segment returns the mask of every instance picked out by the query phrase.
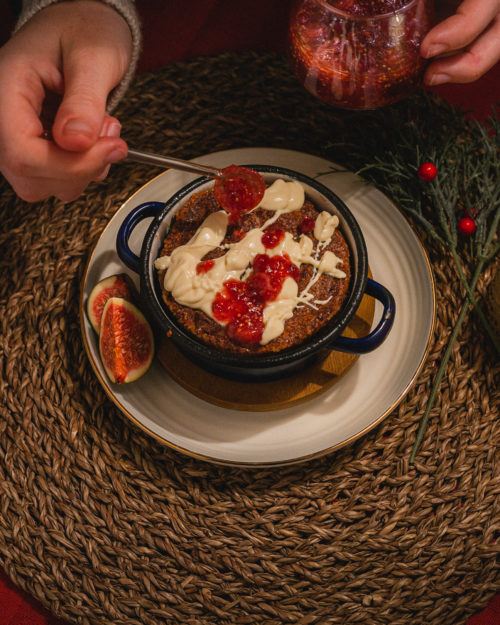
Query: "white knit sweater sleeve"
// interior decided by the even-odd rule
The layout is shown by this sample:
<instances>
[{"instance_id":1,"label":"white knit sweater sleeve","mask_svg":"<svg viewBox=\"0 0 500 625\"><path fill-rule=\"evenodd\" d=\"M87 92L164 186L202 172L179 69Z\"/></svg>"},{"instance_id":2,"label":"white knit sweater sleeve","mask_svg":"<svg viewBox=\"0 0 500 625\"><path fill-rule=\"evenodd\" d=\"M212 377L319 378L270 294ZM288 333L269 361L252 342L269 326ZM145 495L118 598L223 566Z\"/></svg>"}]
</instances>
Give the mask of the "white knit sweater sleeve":
<instances>
[{"instance_id":1,"label":"white knit sweater sleeve","mask_svg":"<svg viewBox=\"0 0 500 625\"><path fill-rule=\"evenodd\" d=\"M121 14L128 24L132 35L132 54L130 63L126 73L119 84L112 92L108 105L108 111L112 111L126 91L135 72L141 49L142 39L140 21L135 7L134 0L99 0L112 7ZM39 11L51 5L56 3L61 0L23 0L22 5L22 10L15 26L14 33L20 28L32 17Z\"/></svg>"}]
</instances>

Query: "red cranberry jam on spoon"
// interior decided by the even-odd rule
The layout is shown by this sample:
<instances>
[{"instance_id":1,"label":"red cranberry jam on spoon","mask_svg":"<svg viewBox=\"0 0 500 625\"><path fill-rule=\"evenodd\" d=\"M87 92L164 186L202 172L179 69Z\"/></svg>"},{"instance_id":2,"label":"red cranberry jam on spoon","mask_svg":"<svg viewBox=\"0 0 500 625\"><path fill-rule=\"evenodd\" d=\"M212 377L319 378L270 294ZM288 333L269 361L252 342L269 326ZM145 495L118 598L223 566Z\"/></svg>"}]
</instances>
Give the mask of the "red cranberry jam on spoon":
<instances>
[{"instance_id":1,"label":"red cranberry jam on spoon","mask_svg":"<svg viewBox=\"0 0 500 625\"><path fill-rule=\"evenodd\" d=\"M168 156L145 152L129 148L126 160L185 171L215 178L214 195L221 206L230 216L230 223L236 223L242 215L254 209L263 198L266 186L262 176L257 172L249 168L235 165L234 164L222 169L207 165Z\"/></svg>"},{"instance_id":2,"label":"red cranberry jam on spoon","mask_svg":"<svg viewBox=\"0 0 500 625\"><path fill-rule=\"evenodd\" d=\"M214 194L218 202L230 216L230 223L236 223L242 215L250 211L258 205L263 198L266 187L265 183L261 175L257 172L248 168L235 165L232 165L222 170L221 174L216 177L214 188Z\"/></svg>"}]
</instances>

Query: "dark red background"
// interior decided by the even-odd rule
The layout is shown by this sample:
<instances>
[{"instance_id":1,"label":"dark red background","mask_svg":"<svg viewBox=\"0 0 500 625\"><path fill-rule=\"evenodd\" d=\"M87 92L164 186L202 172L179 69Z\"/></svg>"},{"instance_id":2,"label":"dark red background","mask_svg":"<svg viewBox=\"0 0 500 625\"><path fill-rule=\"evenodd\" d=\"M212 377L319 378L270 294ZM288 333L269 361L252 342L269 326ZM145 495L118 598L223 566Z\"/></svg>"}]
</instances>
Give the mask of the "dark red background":
<instances>
[{"instance_id":1,"label":"dark red background","mask_svg":"<svg viewBox=\"0 0 500 625\"><path fill-rule=\"evenodd\" d=\"M287 21L289 4L288 0L253 0L249 3L233 0L191 0L187 3L176 0L139 0L137 4L142 19L144 35L144 46L138 69L142 72L159 67L173 61L214 54L218 52L244 49L284 51ZM447 85L436 88L435 92L455 105L463 108L480 120L490 115L492 105L500 102L500 64L498 64L478 81L470 85ZM0 568L0 625L66 625L56 618L31 597L18 589ZM500 625L500 594L482 612L470 618L467 625ZM7 4L0 5L0 44L7 40L13 27L15 19Z\"/></svg>"}]
</instances>

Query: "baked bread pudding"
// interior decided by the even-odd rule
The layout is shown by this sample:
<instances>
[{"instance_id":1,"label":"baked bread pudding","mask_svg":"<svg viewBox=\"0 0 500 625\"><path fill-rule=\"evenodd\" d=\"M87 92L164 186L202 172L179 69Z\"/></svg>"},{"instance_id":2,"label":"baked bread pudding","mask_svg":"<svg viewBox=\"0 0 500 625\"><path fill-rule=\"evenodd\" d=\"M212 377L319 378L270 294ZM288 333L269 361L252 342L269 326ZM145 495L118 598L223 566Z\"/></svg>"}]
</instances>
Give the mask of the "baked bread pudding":
<instances>
[{"instance_id":1,"label":"baked bread pudding","mask_svg":"<svg viewBox=\"0 0 500 625\"><path fill-rule=\"evenodd\" d=\"M339 312L347 295L351 277L349 247L340 230L338 217L327 211L320 210L305 196L304 187L298 182L279 179L266 188L263 198L256 208L234 219L220 206L211 189L199 191L190 196L174 216L155 265L165 305L181 327L206 344L224 352L249 355L277 352L302 343L324 326Z\"/></svg>"}]
</instances>

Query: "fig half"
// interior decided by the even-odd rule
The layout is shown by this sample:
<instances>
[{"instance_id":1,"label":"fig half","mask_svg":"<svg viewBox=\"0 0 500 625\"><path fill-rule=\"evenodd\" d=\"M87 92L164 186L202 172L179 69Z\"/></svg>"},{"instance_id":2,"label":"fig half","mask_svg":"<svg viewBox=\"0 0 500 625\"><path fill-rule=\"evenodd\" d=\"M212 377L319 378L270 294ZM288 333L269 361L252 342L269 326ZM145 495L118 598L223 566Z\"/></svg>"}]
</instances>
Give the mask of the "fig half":
<instances>
[{"instance_id":1,"label":"fig half","mask_svg":"<svg viewBox=\"0 0 500 625\"><path fill-rule=\"evenodd\" d=\"M102 312L106 303L110 297L120 297L132 301L135 299L135 288L131 279L126 273L120 273L108 277L98 282L93 288L87 300L87 315L92 326L97 334L99 334L100 323Z\"/></svg>"},{"instance_id":2,"label":"fig half","mask_svg":"<svg viewBox=\"0 0 500 625\"><path fill-rule=\"evenodd\" d=\"M99 350L103 365L110 380L115 383L128 383L136 380L146 373L150 366L154 355L154 340L151 327L141 311L129 301L120 297L111 297L107 301L102 312L99 334Z\"/></svg>"}]
</instances>

